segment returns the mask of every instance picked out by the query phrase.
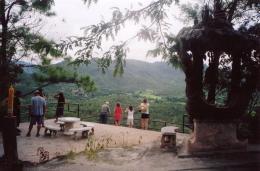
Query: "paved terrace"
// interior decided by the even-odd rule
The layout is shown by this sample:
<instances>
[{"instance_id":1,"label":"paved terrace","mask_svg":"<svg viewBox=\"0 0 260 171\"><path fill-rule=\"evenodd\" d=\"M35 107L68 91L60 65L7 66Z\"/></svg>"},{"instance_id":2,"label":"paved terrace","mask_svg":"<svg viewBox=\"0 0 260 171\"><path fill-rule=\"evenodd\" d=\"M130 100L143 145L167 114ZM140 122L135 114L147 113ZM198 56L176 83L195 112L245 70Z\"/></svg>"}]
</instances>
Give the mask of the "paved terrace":
<instances>
[{"instance_id":1,"label":"paved terrace","mask_svg":"<svg viewBox=\"0 0 260 171\"><path fill-rule=\"evenodd\" d=\"M70 136L65 136L60 132L55 136L44 136L44 129L41 129L41 137L36 137L36 126L32 129L31 137L26 137L27 132L29 123L23 123L19 125L22 132L20 136L17 136L18 150L19 159L23 161L27 161L35 163L39 163L39 156L37 156L37 148L42 147L50 153L50 159L54 158L58 156L65 155L72 151L77 153L82 151L86 148L87 139L83 139L75 140ZM92 137L96 141L100 142L104 142L108 147L129 147L139 145L149 144L155 142L160 142L160 132L125 127L95 123L95 133ZM45 124L50 123L54 123L53 119L49 120L45 120ZM3 148L1 145L0 156L3 152ZM182 139L183 139L183 136L177 136ZM0 142L2 145L2 136ZM83 126L77 125L81 127ZM105 142L109 141L109 143Z\"/></svg>"},{"instance_id":2,"label":"paved terrace","mask_svg":"<svg viewBox=\"0 0 260 171\"><path fill-rule=\"evenodd\" d=\"M95 123L95 133L92 138L100 142L104 142L109 139L108 148L99 152L97 158L98 159L90 160L82 153L70 159L61 159L56 157L65 155L72 151L77 153L84 150L88 139L74 140L69 136L58 134L54 137L43 136L44 129L41 130L41 137L35 137L36 126L33 130L31 137L25 137L28 127L28 123L21 124L22 135L17 137L19 158L23 161L28 161L36 164L39 163L39 156L37 156L37 148L42 147L50 153L50 161L42 164L33 166L29 165L24 168L25 171L47 171L51 170L58 171L69 171L73 170L82 171L88 170L97 171L112 171L116 170L137 171L153 171L178 170L215 171L227 171L256 171L260 170L260 145L249 145L248 150L249 151L233 153L225 153L225 154L195 158L188 157L182 158L177 157L176 153L168 149L160 149L160 132L123 127L118 127L111 125L106 125ZM181 134L177 133L177 144L180 144L188 136L185 134ZM2 147L0 146L0 156L3 151ZM45 122L54 122L54 120L48 120ZM0 138L0 145L2 140Z\"/></svg>"}]
</instances>

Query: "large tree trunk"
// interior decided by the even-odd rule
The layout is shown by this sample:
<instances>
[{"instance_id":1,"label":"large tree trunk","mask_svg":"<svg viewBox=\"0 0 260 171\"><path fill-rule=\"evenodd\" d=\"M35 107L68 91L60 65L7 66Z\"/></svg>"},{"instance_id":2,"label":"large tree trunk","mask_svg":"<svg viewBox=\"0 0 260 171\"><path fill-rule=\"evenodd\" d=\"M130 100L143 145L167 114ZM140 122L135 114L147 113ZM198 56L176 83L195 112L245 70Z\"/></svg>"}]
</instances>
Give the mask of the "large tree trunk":
<instances>
[{"instance_id":1,"label":"large tree trunk","mask_svg":"<svg viewBox=\"0 0 260 171\"><path fill-rule=\"evenodd\" d=\"M209 64L209 71L208 75L205 74L205 78L207 76L209 80L210 80L209 83L209 87L207 99L207 102L211 104L215 104L216 93L216 89L218 81L218 72L219 60L219 56L220 54L216 52L213 54L212 55L212 60Z\"/></svg>"},{"instance_id":2,"label":"large tree trunk","mask_svg":"<svg viewBox=\"0 0 260 171\"><path fill-rule=\"evenodd\" d=\"M232 54L233 63L232 64L231 80L231 84L230 86L228 95L227 100L227 105L231 106L235 103L237 96L241 90L240 91L241 74L241 59L238 54ZM241 56L242 54L242 53L240 54Z\"/></svg>"},{"instance_id":3,"label":"large tree trunk","mask_svg":"<svg viewBox=\"0 0 260 171\"><path fill-rule=\"evenodd\" d=\"M203 97L203 86L202 82L203 78L203 53L195 52L192 59L187 59L185 62L186 67L184 70L184 71L186 75L186 87L187 105L187 109L188 113L192 116L196 116L197 114L198 109L202 101Z\"/></svg>"},{"instance_id":4,"label":"large tree trunk","mask_svg":"<svg viewBox=\"0 0 260 171\"><path fill-rule=\"evenodd\" d=\"M194 53L192 58L182 57L182 61L185 66L184 70L186 77L186 84L187 106L187 111L192 118L200 119L227 120L232 120L240 117L245 112L250 101L251 95L255 87L254 86L256 83L257 73L256 71L249 77L247 83L243 87L237 86L240 81L241 77L241 70L240 72L241 67L240 62L241 64L241 59L237 57L232 67L232 78L231 93L228 95L232 103L229 103L225 108L224 106L220 107L214 105L207 102L204 98L202 88L203 64L203 53Z\"/></svg>"},{"instance_id":5,"label":"large tree trunk","mask_svg":"<svg viewBox=\"0 0 260 171\"><path fill-rule=\"evenodd\" d=\"M1 39L0 56L0 102L1 102L6 98L7 94L8 85L10 84L8 80L9 80L8 72L8 68L7 49L7 42L8 44L7 35L8 27L5 15L5 0L1 0L0 3L0 17L2 29L1 35ZM5 110L1 110L1 114L3 111Z\"/></svg>"}]
</instances>

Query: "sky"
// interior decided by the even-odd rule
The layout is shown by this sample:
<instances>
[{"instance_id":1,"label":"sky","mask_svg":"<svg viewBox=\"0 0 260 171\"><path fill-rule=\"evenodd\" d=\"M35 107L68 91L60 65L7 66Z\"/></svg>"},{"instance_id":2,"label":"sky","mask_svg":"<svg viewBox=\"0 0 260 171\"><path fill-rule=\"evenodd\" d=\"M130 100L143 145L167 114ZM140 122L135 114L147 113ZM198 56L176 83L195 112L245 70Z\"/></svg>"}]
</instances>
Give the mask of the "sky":
<instances>
[{"instance_id":1,"label":"sky","mask_svg":"<svg viewBox=\"0 0 260 171\"><path fill-rule=\"evenodd\" d=\"M121 9L133 7L133 9L137 9L141 8L138 2L142 2L143 6L152 1L150 0L99 0L97 4L93 4L93 5L89 7L80 0L55 0L55 5L52 10L56 12L56 16L49 18L45 19L43 28L41 32L47 37L56 41L64 40L67 37L75 35L82 36L83 32L82 28L92 24L97 24L102 19L106 21L111 18L111 7L118 7ZM150 62L161 61L161 58L146 57L146 51L152 49L156 46L154 44L146 42L134 40L129 45L129 51L127 59L136 59L145 61ZM113 43L113 41L105 42L103 47L107 48L111 45L128 39L135 35L136 32L140 26L134 26L133 24L129 23L119 32L118 37ZM173 8L170 12L169 19L172 22L171 31L173 34L177 34L180 29L185 25L173 17L173 15L179 15L179 11L177 8ZM73 56L73 52L69 55Z\"/></svg>"}]
</instances>

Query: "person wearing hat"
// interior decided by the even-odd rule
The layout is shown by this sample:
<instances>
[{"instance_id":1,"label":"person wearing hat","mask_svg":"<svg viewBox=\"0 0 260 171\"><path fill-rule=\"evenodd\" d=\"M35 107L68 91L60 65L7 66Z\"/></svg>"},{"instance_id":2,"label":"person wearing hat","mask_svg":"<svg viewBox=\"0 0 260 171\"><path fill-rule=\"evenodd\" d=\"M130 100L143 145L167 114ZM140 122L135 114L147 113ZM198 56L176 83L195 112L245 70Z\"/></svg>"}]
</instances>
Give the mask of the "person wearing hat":
<instances>
[{"instance_id":1,"label":"person wearing hat","mask_svg":"<svg viewBox=\"0 0 260 171\"><path fill-rule=\"evenodd\" d=\"M40 96L40 91L38 90L37 89L34 93L35 96L31 98L31 104L30 108L31 113L30 114L31 116L30 123L27 135L25 136L31 136L31 131L34 125L37 123L37 132L36 136L39 137L40 135L40 130L43 123L44 116L46 109L46 102L44 98Z\"/></svg>"},{"instance_id":2,"label":"person wearing hat","mask_svg":"<svg viewBox=\"0 0 260 171\"><path fill-rule=\"evenodd\" d=\"M110 114L109 102L107 101L101 106L100 121L100 122L106 124L107 122L108 115Z\"/></svg>"}]
</instances>

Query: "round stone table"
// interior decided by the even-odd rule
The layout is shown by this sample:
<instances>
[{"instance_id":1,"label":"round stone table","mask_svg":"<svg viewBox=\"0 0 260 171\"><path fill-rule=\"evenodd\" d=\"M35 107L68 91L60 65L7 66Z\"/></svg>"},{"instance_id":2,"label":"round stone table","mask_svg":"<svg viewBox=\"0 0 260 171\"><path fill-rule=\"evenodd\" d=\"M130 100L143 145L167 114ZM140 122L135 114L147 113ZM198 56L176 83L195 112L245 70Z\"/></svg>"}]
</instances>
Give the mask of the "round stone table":
<instances>
[{"instance_id":1,"label":"round stone table","mask_svg":"<svg viewBox=\"0 0 260 171\"><path fill-rule=\"evenodd\" d=\"M80 121L80 118L74 117L62 117L57 119L60 120L58 121L64 122L64 133L69 132L70 129L73 128L75 123Z\"/></svg>"}]
</instances>

